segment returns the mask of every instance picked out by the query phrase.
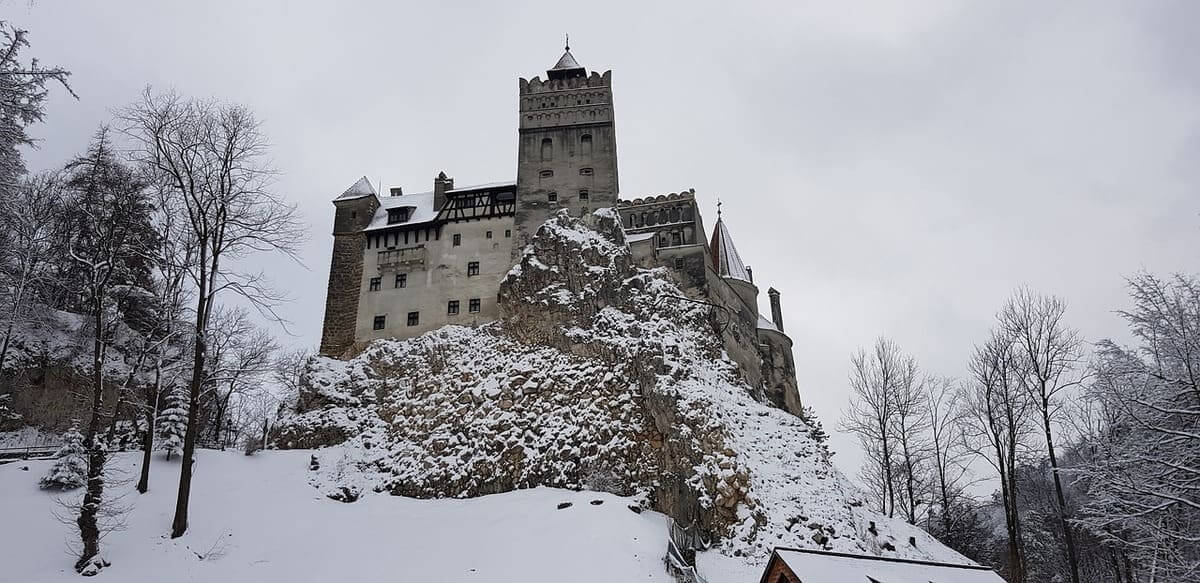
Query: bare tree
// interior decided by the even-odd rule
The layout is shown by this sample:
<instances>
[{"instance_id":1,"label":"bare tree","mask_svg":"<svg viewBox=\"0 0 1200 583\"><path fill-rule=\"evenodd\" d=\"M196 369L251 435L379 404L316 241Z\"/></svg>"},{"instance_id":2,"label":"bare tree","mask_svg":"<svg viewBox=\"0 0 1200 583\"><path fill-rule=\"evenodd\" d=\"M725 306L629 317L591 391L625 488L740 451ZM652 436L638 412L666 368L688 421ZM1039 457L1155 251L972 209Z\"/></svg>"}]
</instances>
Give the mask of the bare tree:
<instances>
[{"instance_id":1,"label":"bare tree","mask_svg":"<svg viewBox=\"0 0 1200 583\"><path fill-rule=\"evenodd\" d=\"M127 132L139 146L134 155L156 174L158 181L182 203L197 254L188 271L196 295L192 377L189 384L189 416L185 438L178 497L170 536L179 537L186 531L201 398L212 314L219 294L229 291L246 299L263 314L282 322L274 310L284 298L271 288L263 273L247 273L233 269L236 260L254 252L278 251L298 261L296 250L306 233L297 219L295 207L285 203L268 189L274 174L267 164L267 143L253 114L243 107L185 98L173 93L155 93L147 89L139 102L127 108L121 115Z\"/></svg>"},{"instance_id":2,"label":"bare tree","mask_svg":"<svg viewBox=\"0 0 1200 583\"><path fill-rule=\"evenodd\" d=\"M917 367L914 360L910 358L912 365L903 369L893 386L895 409L896 413L893 419L893 432L897 446L899 475L903 488L900 505L909 524L917 524L919 513L928 511L927 499L928 487L927 466L929 450L928 434L931 422L922 379L918 380ZM921 510L920 506L925 506L926 510Z\"/></svg>"},{"instance_id":3,"label":"bare tree","mask_svg":"<svg viewBox=\"0 0 1200 583\"><path fill-rule=\"evenodd\" d=\"M899 346L891 340L879 337L870 352L860 349L852 358L852 368L849 380L852 391L851 400L841 422L843 430L855 433L869 450L877 452L875 461L881 474L880 486L881 511L890 517L894 515L896 507L895 482L894 471L897 452L897 441L895 435L895 425L897 413L897 387L906 382L912 382L918 372L915 359L903 354Z\"/></svg>"},{"instance_id":4,"label":"bare tree","mask_svg":"<svg viewBox=\"0 0 1200 583\"><path fill-rule=\"evenodd\" d=\"M965 489L969 483L969 462L970 452L963 447L963 389L954 378L946 377L927 377L923 383L929 419L928 430L928 441L935 493L937 497L941 532L951 534L955 529L953 508L963 499Z\"/></svg>"},{"instance_id":5,"label":"bare tree","mask_svg":"<svg viewBox=\"0 0 1200 583\"><path fill-rule=\"evenodd\" d=\"M275 352L279 349L273 338L264 330L254 325L245 309L219 310L214 314L210 365L204 382L210 392L213 405L212 439L223 449L227 440L223 431L228 429L227 424L231 403L243 397L259 385L264 376L272 371Z\"/></svg>"},{"instance_id":6,"label":"bare tree","mask_svg":"<svg viewBox=\"0 0 1200 583\"><path fill-rule=\"evenodd\" d=\"M113 315L117 301L114 292L135 279L136 261L154 243L146 230L139 228L139 222L149 215L150 207L144 187L131 170L116 160L112 151L107 130L102 128L96 135L87 153L67 166L70 176L67 182L71 212L60 217L69 222L67 251L82 275L81 286L85 294L93 341L91 372L91 402L90 419L84 434L84 445L88 451L88 469L86 490L77 521L83 543L81 555L75 565L77 571L93 571L107 564L99 555L100 532L98 514L103 505L104 487L103 473L107 458L106 447L99 435L103 415L104 375L107 352L112 341Z\"/></svg>"},{"instance_id":7,"label":"bare tree","mask_svg":"<svg viewBox=\"0 0 1200 583\"><path fill-rule=\"evenodd\" d=\"M969 366L974 381L967 393L964 433L968 449L990 452L982 457L996 470L1000 483L1008 542L1008 568L1012 583L1024 583L1026 574L1018 493L1018 455L1026 449L1030 431L1030 419L1032 408L1028 395L1020 386L1015 360L1016 356L1012 338L1002 330L994 331L988 341L977 347Z\"/></svg>"},{"instance_id":8,"label":"bare tree","mask_svg":"<svg viewBox=\"0 0 1200 583\"><path fill-rule=\"evenodd\" d=\"M1060 400L1064 393L1079 386L1082 355L1082 344L1078 332L1065 324L1066 302L1059 297L1042 295L1022 287L1016 291L998 315L999 323L1006 335L1012 339L1020 384L1027 393L1040 419L1053 481L1055 497L1065 544L1066 555L1073 583L1079 583L1079 566L1067 503L1063 491L1053 429L1062 411Z\"/></svg>"},{"instance_id":9,"label":"bare tree","mask_svg":"<svg viewBox=\"0 0 1200 583\"><path fill-rule=\"evenodd\" d=\"M54 218L59 215L62 207L62 179L54 172L31 177L21 182L16 188L8 190L10 196L0 197L0 238L4 243L4 252L0 257L0 299L3 309L3 338L0 342L0 376L4 368L15 328L30 325L37 310L31 310L38 294L50 281L50 272L45 268L59 238Z\"/></svg>"}]
</instances>

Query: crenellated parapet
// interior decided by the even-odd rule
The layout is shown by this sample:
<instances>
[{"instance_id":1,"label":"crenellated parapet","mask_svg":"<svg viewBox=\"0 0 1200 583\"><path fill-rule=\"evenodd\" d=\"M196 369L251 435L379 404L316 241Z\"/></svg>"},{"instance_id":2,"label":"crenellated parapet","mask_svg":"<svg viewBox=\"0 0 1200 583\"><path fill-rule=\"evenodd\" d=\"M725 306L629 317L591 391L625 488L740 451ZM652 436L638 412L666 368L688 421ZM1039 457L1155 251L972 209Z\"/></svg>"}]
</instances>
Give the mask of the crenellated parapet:
<instances>
[{"instance_id":1,"label":"crenellated parapet","mask_svg":"<svg viewBox=\"0 0 1200 583\"><path fill-rule=\"evenodd\" d=\"M655 196L649 196L642 198L636 198L632 200L622 200L618 201L619 207L625 207L646 205L683 200L693 200L695 195L695 189L690 189L666 194L662 194Z\"/></svg>"},{"instance_id":2,"label":"crenellated parapet","mask_svg":"<svg viewBox=\"0 0 1200 583\"><path fill-rule=\"evenodd\" d=\"M531 79L519 78L519 92L521 96L544 93L566 91L579 89L602 88L611 89L611 70L601 73L594 71L589 75L560 79L552 79L542 80L538 75Z\"/></svg>"}]
</instances>

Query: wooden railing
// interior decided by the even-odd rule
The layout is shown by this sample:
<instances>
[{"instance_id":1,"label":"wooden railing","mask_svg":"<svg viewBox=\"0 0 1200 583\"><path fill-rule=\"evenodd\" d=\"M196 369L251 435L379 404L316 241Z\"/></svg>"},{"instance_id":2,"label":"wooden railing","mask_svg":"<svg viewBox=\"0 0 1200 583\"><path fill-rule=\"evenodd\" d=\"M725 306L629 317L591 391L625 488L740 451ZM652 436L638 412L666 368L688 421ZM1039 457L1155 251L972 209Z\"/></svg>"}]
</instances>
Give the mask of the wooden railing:
<instances>
[{"instance_id":1,"label":"wooden railing","mask_svg":"<svg viewBox=\"0 0 1200 583\"><path fill-rule=\"evenodd\" d=\"M53 456L58 450L60 446L56 445L26 445L22 446L0 448L0 462L39 458L45 458Z\"/></svg>"}]
</instances>

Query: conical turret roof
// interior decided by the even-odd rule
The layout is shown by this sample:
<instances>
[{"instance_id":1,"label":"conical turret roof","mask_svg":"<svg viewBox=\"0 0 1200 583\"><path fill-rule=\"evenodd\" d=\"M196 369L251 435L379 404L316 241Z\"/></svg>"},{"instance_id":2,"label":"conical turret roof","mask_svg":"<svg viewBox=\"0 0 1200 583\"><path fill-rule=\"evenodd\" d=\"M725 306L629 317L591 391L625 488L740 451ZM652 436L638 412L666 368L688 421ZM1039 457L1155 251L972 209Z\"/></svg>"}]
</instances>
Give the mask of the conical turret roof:
<instances>
[{"instance_id":1,"label":"conical turret roof","mask_svg":"<svg viewBox=\"0 0 1200 583\"><path fill-rule=\"evenodd\" d=\"M713 258L714 268L719 275L750 282L751 278L734 245L730 234L723 218L718 217L710 243L710 250Z\"/></svg>"},{"instance_id":2,"label":"conical turret roof","mask_svg":"<svg viewBox=\"0 0 1200 583\"><path fill-rule=\"evenodd\" d=\"M569 49L567 49L551 70L582 69L571 53Z\"/></svg>"}]
</instances>

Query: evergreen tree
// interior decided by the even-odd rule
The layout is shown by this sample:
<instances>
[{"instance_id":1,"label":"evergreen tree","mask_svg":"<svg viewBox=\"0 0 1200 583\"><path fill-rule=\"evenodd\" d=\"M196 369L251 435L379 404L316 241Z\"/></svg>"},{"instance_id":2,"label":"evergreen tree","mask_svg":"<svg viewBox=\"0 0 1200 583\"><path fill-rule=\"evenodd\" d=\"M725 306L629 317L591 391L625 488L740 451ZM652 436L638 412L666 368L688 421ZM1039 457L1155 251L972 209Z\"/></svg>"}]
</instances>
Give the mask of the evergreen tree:
<instances>
[{"instance_id":1,"label":"evergreen tree","mask_svg":"<svg viewBox=\"0 0 1200 583\"><path fill-rule=\"evenodd\" d=\"M84 437L75 424L63 436L63 444L55 455L57 459L40 481L39 486L44 489L56 489L67 490L83 486L87 479L87 452L83 443Z\"/></svg>"},{"instance_id":2,"label":"evergreen tree","mask_svg":"<svg viewBox=\"0 0 1200 583\"><path fill-rule=\"evenodd\" d=\"M181 452L187 425L188 415L188 398L184 391L178 388L171 388L164 397L164 405L156 421L156 426L161 443L160 448L166 451L166 456L169 461L172 454Z\"/></svg>"}]
</instances>

